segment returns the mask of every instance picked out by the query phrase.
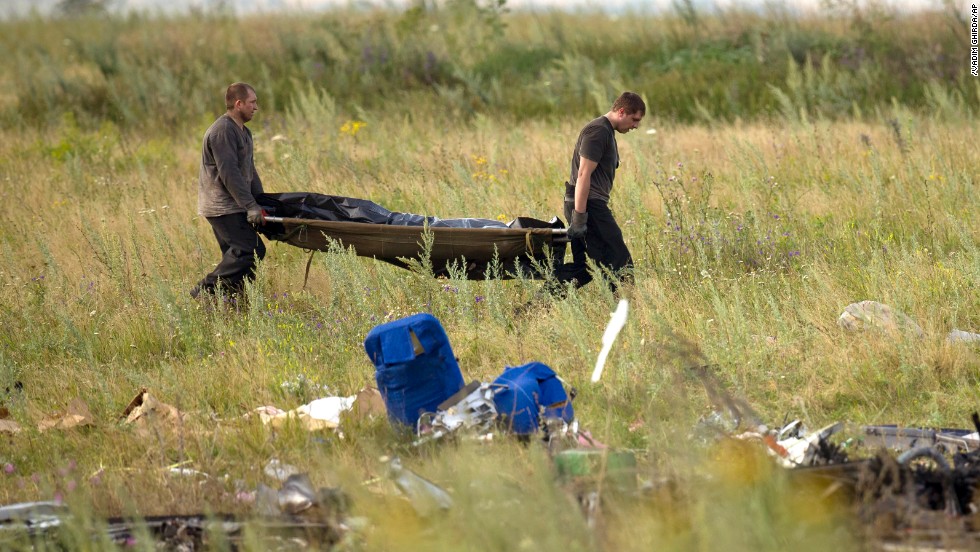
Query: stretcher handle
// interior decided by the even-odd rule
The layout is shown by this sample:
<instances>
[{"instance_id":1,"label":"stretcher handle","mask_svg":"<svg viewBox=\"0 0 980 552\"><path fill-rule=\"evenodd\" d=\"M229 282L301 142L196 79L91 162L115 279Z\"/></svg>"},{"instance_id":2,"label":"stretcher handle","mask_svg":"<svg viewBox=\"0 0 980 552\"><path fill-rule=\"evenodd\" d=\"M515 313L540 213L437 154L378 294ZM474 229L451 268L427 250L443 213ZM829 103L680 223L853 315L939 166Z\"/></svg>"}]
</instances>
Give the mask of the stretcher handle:
<instances>
[{"instance_id":1,"label":"stretcher handle","mask_svg":"<svg viewBox=\"0 0 980 552\"><path fill-rule=\"evenodd\" d=\"M266 216L265 219L268 222L278 223L282 223L288 220L307 220L305 219L296 219L274 216ZM567 229L551 229L552 236L564 238L567 236Z\"/></svg>"}]
</instances>

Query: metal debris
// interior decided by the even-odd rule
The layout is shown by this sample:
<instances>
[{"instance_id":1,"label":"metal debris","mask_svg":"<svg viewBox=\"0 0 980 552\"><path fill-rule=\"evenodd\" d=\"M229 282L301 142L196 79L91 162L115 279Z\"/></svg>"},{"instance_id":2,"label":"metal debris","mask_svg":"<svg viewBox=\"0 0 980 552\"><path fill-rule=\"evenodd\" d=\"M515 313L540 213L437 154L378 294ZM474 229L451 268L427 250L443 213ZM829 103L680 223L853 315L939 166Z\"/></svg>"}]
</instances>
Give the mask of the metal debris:
<instances>
[{"instance_id":1,"label":"metal debris","mask_svg":"<svg viewBox=\"0 0 980 552\"><path fill-rule=\"evenodd\" d=\"M786 470L790 477L822 485L820 496L845 495L872 541L878 544L916 541L928 546L945 546L951 542L967 543L966 548L976 548L980 541L980 500L980 414L972 414L974 429L934 429L876 425L850 427L840 422L811 433L800 420L794 420L777 431L768 429L746 403L723 390L703 365L696 371L715 407L730 412L733 424L713 424L722 436L759 440ZM832 442L833 437L842 433L857 434L842 445Z\"/></svg>"},{"instance_id":2,"label":"metal debris","mask_svg":"<svg viewBox=\"0 0 980 552\"><path fill-rule=\"evenodd\" d=\"M14 528L27 528L33 530L42 530L60 526L63 520L69 516L68 508L60 502L46 501L14 504L0 507L0 532Z\"/></svg>"},{"instance_id":3,"label":"metal debris","mask_svg":"<svg viewBox=\"0 0 980 552\"><path fill-rule=\"evenodd\" d=\"M417 445L453 434L461 430L465 430L478 434L484 434L492 430L498 414L493 400L494 396L503 386L474 381L465 387L438 406L438 413L424 413L418 420L418 432L422 437L413 443Z\"/></svg>"},{"instance_id":4,"label":"metal debris","mask_svg":"<svg viewBox=\"0 0 980 552\"><path fill-rule=\"evenodd\" d=\"M395 457L388 460L388 475L399 489L409 500L412 506L421 517L428 517L440 510L448 510L453 504L452 498L445 490L403 466L399 458Z\"/></svg>"},{"instance_id":5,"label":"metal debris","mask_svg":"<svg viewBox=\"0 0 980 552\"><path fill-rule=\"evenodd\" d=\"M284 463L277 458L272 458L266 465L263 471L265 475L278 481L283 482L287 481L290 476L300 473L299 469L289 464Z\"/></svg>"},{"instance_id":6,"label":"metal debris","mask_svg":"<svg viewBox=\"0 0 980 552\"><path fill-rule=\"evenodd\" d=\"M263 496L263 490L270 490L274 497L274 508L263 510L263 498L258 499L259 517L240 517L226 514L153 516L142 518L111 518L105 521L104 532L111 542L122 546L181 551L211 550L216 544L229 545L234 549L257 542L266 549L274 549L289 542L291 550L297 547L319 549L328 548L347 537L351 526L348 522L349 498L340 488L322 488L315 490L307 475L298 474L290 477L279 491L260 488L258 494ZM72 524L73 517L66 505L54 502L31 502L0 507L0 546L22 535L33 541L58 542L59 531L78 531ZM245 543L246 527L251 539Z\"/></svg>"},{"instance_id":7,"label":"metal debris","mask_svg":"<svg viewBox=\"0 0 980 552\"><path fill-rule=\"evenodd\" d=\"M864 442L866 446L882 447L894 450L905 451L925 445L935 448L947 454L972 451L980 449L980 440L977 430L943 428L939 429L921 428L911 428L894 425L869 425L861 427Z\"/></svg>"}]
</instances>

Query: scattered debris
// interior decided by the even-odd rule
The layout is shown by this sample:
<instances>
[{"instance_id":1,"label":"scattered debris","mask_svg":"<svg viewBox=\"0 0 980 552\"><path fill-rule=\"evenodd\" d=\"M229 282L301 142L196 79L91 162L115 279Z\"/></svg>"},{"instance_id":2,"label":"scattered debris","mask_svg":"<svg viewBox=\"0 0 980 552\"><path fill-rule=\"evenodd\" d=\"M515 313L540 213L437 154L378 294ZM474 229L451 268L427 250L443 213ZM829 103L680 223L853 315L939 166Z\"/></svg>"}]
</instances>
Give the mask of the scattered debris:
<instances>
[{"instance_id":1,"label":"scattered debris","mask_svg":"<svg viewBox=\"0 0 980 552\"><path fill-rule=\"evenodd\" d=\"M599 381L608 355L615 340L621 330L625 325L628 312L628 303L626 299L621 299L618 304L617 309L613 312L602 337L602 347L598 356L594 370L591 377L591 382L596 383Z\"/></svg>"},{"instance_id":2,"label":"scattered debris","mask_svg":"<svg viewBox=\"0 0 980 552\"><path fill-rule=\"evenodd\" d=\"M942 428L938 429L901 427L896 425L869 425L861 427L865 446L869 447L882 448L902 452L914 449L923 446L927 446L945 454L951 455L956 453L976 451L980 448L980 438L976 430Z\"/></svg>"},{"instance_id":3,"label":"scattered debris","mask_svg":"<svg viewBox=\"0 0 980 552\"><path fill-rule=\"evenodd\" d=\"M465 430L473 434L483 435L491 431L497 419L497 411L494 401L495 393L507 387L473 381L437 407L437 413L425 413L420 416L418 423L418 434L423 436L412 444L417 445L453 434L460 430Z\"/></svg>"},{"instance_id":4,"label":"scattered debris","mask_svg":"<svg viewBox=\"0 0 980 552\"><path fill-rule=\"evenodd\" d=\"M557 375L551 368L540 362L532 362L519 366L506 368L503 373L494 380L494 384L502 388L493 397L494 402L502 423L508 430L518 435L528 435L538 431L541 418L557 418L569 424L574 420L574 411L569 396Z\"/></svg>"},{"instance_id":5,"label":"scattered debris","mask_svg":"<svg viewBox=\"0 0 980 552\"><path fill-rule=\"evenodd\" d=\"M439 405L463 388L465 383L443 327L435 317L425 312L376 326L368 334L364 343L365 351L376 368L375 377L390 420L415 428L421 413L435 412Z\"/></svg>"},{"instance_id":6,"label":"scattered debris","mask_svg":"<svg viewBox=\"0 0 980 552\"><path fill-rule=\"evenodd\" d=\"M21 429L20 425L16 422L12 420L5 418L0 418L0 434L14 434L19 433Z\"/></svg>"},{"instance_id":7,"label":"scattered debris","mask_svg":"<svg viewBox=\"0 0 980 552\"><path fill-rule=\"evenodd\" d=\"M257 507L267 515L285 514L291 516L302 515L307 518L330 523L338 530L349 509L350 498L339 488L327 487L315 488L308 474L298 473L289 476L278 491L271 491L268 487L262 486Z\"/></svg>"},{"instance_id":8,"label":"scattered debris","mask_svg":"<svg viewBox=\"0 0 980 552\"><path fill-rule=\"evenodd\" d=\"M360 420L386 412L391 421L416 427L419 437L413 445L464 434L489 441L498 429L520 437L541 436L554 460L558 478L579 502L589 527L596 527L607 491L640 496L635 453L606 447L579 428L572 405L575 395L549 366L537 361L506 369L491 383L474 381L466 385L439 320L425 313L378 326L369 333L364 347L375 366L378 388L364 388L352 396L325 396L288 411L266 405L249 412L274 428L295 422L308 430L337 429L346 415ZM836 422L813 432L799 419L772 430L746 401L726 391L708 364L693 369L716 409L698 424L712 436L757 442L793 477L822 483L821 497L846 492L857 516L883 540L935 529L954 519L961 530L980 534L980 415L973 413L974 429L935 429L877 425L856 426ZM143 519L109 519L107 530L111 541L129 546L149 536L157 547L192 551L216 542L242 544L246 526L266 537L313 547L333 546L350 531L349 498L340 488L316 488L306 473L273 457L262 472L282 485L278 490L261 483L254 492L236 484L242 502L254 505L257 518L243 519L228 515L163 516ZM427 518L454 507L449 492L404 466L399 457L384 458L387 476L419 516ZM61 529L71 514L60 502L33 502L0 507L0 537L7 531L25 531L33 537ZM878 302L865 301L847 306L838 323L847 330L874 328L923 334L921 328L905 315ZM170 429L184 422L189 415L156 399L143 387L119 418L143 432L161 425ZM39 431L91 425L94 420L85 403L76 397L63 411L38 423ZM621 300L604 333L591 382L599 381L609 351L626 320L629 304ZM167 468L167 474L211 480L212 475L177 464ZM0 406L0 433L16 433L21 429ZM949 341L977 342L980 335L953 329ZM630 423L629 432L644 427L642 418ZM307 392L310 384L305 378L297 380Z\"/></svg>"},{"instance_id":9,"label":"scattered debris","mask_svg":"<svg viewBox=\"0 0 980 552\"><path fill-rule=\"evenodd\" d=\"M401 461L397 456L389 459L381 458L388 463L388 476L395 484L402 494L407 497L416 513L422 517L428 517L437 512L447 510L452 507L453 501L449 494L438 486L403 466Z\"/></svg>"},{"instance_id":10,"label":"scattered debris","mask_svg":"<svg viewBox=\"0 0 980 552\"><path fill-rule=\"evenodd\" d=\"M300 473L300 470L294 466L282 462L276 458L272 458L266 465L262 471L269 477L281 482L287 481L289 477Z\"/></svg>"},{"instance_id":11,"label":"scattered debris","mask_svg":"<svg viewBox=\"0 0 980 552\"><path fill-rule=\"evenodd\" d=\"M491 384L476 382L465 385L447 336L439 321L431 315L423 313L379 325L370 331L365 341L365 350L376 367L376 379L390 420L416 428L419 438L416 445L465 430L486 435L497 420L511 432L520 435L529 435L538 431L541 418L558 418L567 425L575 419L569 396L554 371L543 363L533 362L518 367L508 367Z\"/></svg>"},{"instance_id":12,"label":"scattered debris","mask_svg":"<svg viewBox=\"0 0 980 552\"><path fill-rule=\"evenodd\" d=\"M909 332L921 338L924 334L921 327L905 314L887 305L874 301L867 300L848 305L838 319L838 324L843 328L850 331L858 331L872 329L878 329L890 332Z\"/></svg>"},{"instance_id":13,"label":"scattered debris","mask_svg":"<svg viewBox=\"0 0 980 552\"><path fill-rule=\"evenodd\" d=\"M267 549L278 549L287 544L289 549L305 548L326 549L341 541L349 530L348 524L289 516L262 517L254 519L237 517L230 515L198 515L153 516L144 518L111 518L106 520L105 534L112 543L127 548L134 548L187 551L211 549L215 545L222 547L230 545L232 549L260 544ZM56 543L58 531L78 531L67 524L72 518L65 507L58 508L48 503L29 503L31 504L0 507L0 535L22 533L33 539L49 539ZM6 519L3 510L13 509L24 513ZM48 549L50 545L39 548Z\"/></svg>"},{"instance_id":14,"label":"scattered debris","mask_svg":"<svg viewBox=\"0 0 980 552\"><path fill-rule=\"evenodd\" d=\"M171 405L162 402L153 397L146 388L142 388L124 410L120 417L124 424L133 425L139 434L149 434L156 427L162 427L168 429L172 429L186 421L187 415Z\"/></svg>"},{"instance_id":15,"label":"scattered debris","mask_svg":"<svg viewBox=\"0 0 980 552\"><path fill-rule=\"evenodd\" d=\"M286 411L274 406L260 406L245 415L246 418L254 415L258 415L263 424L280 429L290 423L296 423L308 431L340 428L342 416L347 413L359 420L370 418L385 413L384 404L377 389L372 387L364 387L357 394L346 397L322 397L292 410Z\"/></svg>"},{"instance_id":16,"label":"scattered debris","mask_svg":"<svg viewBox=\"0 0 980 552\"><path fill-rule=\"evenodd\" d=\"M877 541L908 541L930 536L938 540L976 536L980 529L973 515L978 511L976 490L980 477L980 452L954 453L951 463L946 454L930 446L919 446L898 454L882 449L867 458L814 467L799 467L789 471L791 477L805 479L811 482L824 482L824 495L834 492L848 496L858 518L869 533L869 537Z\"/></svg>"},{"instance_id":17,"label":"scattered debris","mask_svg":"<svg viewBox=\"0 0 980 552\"><path fill-rule=\"evenodd\" d=\"M94 419L86 403L80 398L77 397L69 403L64 412L42 419L38 424L38 429L43 432L49 429L68 429L76 427L87 426L93 425Z\"/></svg>"},{"instance_id":18,"label":"scattered debris","mask_svg":"<svg viewBox=\"0 0 980 552\"><path fill-rule=\"evenodd\" d=\"M635 491L637 487L636 476L636 460L634 452L592 449L580 449L576 448L559 452L554 457L555 464L559 478L565 481L575 481L580 484L584 481L593 486L601 488L610 487L615 490L625 492Z\"/></svg>"},{"instance_id":19,"label":"scattered debris","mask_svg":"<svg viewBox=\"0 0 980 552\"><path fill-rule=\"evenodd\" d=\"M346 538L353 527L363 525L360 520L349 518L350 498L339 488L315 488L307 474L290 474L278 491L260 485L257 504L258 517L240 517L226 514L160 516L141 518L111 518L106 521L105 530L110 541L128 548L171 550L205 550L220 542L219 549L231 545L232 549L259 544L261 549L281 549L280 545L288 544L288 549L327 549ZM49 538L56 543L59 530L80 531L79 525L71 524L72 516L68 507L60 502L29 502L0 507L0 542L12 542L20 533L36 540ZM194 470L187 470L194 475L208 475ZM271 500L260 498L271 493ZM102 542L94 536L94 542Z\"/></svg>"},{"instance_id":20,"label":"scattered debris","mask_svg":"<svg viewBox=\"0 0 980 552\"><path fill-rule=\"evenodd\" d=\"M50 501L42 501L0 506L0 533L19 527L25 527L30 530L42 530L54 527L58 527L69 514L68 507L61 503Z\"/></svg>"},{"instance_id":21,"label":"scattered debris","mask_svg":"<svg viewBox=\"0 0 980 552\"><path fill-rule=\"evenodd\" d=\"M351 411L355 420L365 420L386 414L386 410L384 401L379 391L376 387L363 387L356 395L352 411Z\"/></svg>"},{"instance_id":22,"label":"scattered debris","mask_svg":"<svg viewBox=\"0 0 980 552\"><path fill-rule=\"evenodd\" d=\"M294 474L289 476L278 493L278 504L282 512L289 514L297 514L312 507L316 500L316 492L307 474Z\"/></svg>"},{"instance_id":23,"label":"scattered debris","mask_svg":"<svg viewBox=\"0 0 980 552\"><path fill-rule=\"evenodd\" d=\"M205 550L219 544L237 549L243 546L259 544L270 549L277 549L288 544L288 549L303 548L328 548L341 540L343 534L330 524L285 516L278 518L241 519L228 515L191 515L187 516L158 516L139 519L110 519L108 525L108 535L114 544L134 547L148 538L160 550Z\"/></svg>"},{"instance_id":24,"label":"scattered debris","mask_svg":"<svg viewBox=\"0 0 980 552\"><path fill-rule=\"evenodd\" d=\"M778 431L769 430L751 414L753 430L737 434L733 429L726 434L735 438L759 440L792 477L823 485L822 497L841 492L848 496L857 516L869 530L869 537L878 542L908 541L913 534L932 545L948 541L950 537L971 539L972 545L980 544L980 519L975 519L980 509L980 497L976 493L980 478L980 416L976 412L972 416L974 429L929 429L892 426L860 426L857 437L848 440L842 445L831 442L832 436L847 433L845 424L835 423L811 434L799 420L791 422ZM740 427L744 412L751 412L747 405L725 392L703 366L696 370L716 407L726 406L736 421L733 427Z\"/></svg>"},{"instance_id":25,"label":"scattered debris","mask_svg":"<svg viewBox=\"0 0 980 552\"><path fill-rule=\"evenodd\" d=\"M191 468L183 467L179 465L170 466L166 471L172 475L191 478L198 478L202 480L207 480L212 479L211 475L205 472Z\"/></svg>"},{"instance_id":26,"label":"scattered debris","mask_svg":"<svg viewBox=\"0 0 980 552\"><path fill-rule=\"evenodd\" d=\"M947 341L954 343L976 343L980 342L980 333L969 332L964 330L952 329L947 336Z\"/></svg>"},{"instance_id":27,"label":"scattered debris","mask_svg":"<svg viewBox=\"0 0 980 552\"><path fill-rule=\"evenodd\" d=\"M356 399L356 394L348 397L326 397L315 400L290 411L284 412L268 418L267 424L273 427L280 428L289 423L297 423L306 430L313 431L328 429L336 429L340 424L340 417L342 412L351 410Z\"/></svg>"},{"instance_id":28,"label":"scattered debris","mask_svg":"<svg viewBox=\"0 0 980 552\"><path fill-rule=\"evenodd\" d=\"M284 415L288 412L275 406L269 405L265 405L256 408L242 416L247 419L255 415L257 415L263 424L268 424L273 418Z\"/></svg>"},{"instance_id":29,"label":"scattered debris","mask_svg":"<svg viewBox=\"0 0 980 552\"><path fill-rule=\"evenodd\" d=\"M833 462L835 458L831 457L825 445L831 436L844 429L844 424L840 423L832 424L812 433L808 431L800 420L795 420L782 428L776 436L774 447L769 440L768 451L776 456L780 464L789 468L801 466L810 466Z\"/></svg>"}]
</instances>

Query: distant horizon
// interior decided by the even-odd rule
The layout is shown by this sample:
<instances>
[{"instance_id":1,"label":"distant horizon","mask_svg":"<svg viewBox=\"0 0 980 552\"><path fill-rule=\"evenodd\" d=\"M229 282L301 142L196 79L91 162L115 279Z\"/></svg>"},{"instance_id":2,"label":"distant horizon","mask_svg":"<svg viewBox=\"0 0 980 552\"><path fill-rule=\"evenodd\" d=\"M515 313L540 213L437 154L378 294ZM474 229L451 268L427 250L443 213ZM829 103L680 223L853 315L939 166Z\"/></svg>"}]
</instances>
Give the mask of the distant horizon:
<instances>
[{"instance_id":1,"label":"distant horizon","mask_svg":"<svg viewBox=\"0 0 980 552\"><path fill-rule=\"evenodd\" d=\"M198 10L230 9L237 14L284 12L314 12L349 7L365 9L379 8L402 9L413 4L413 0L109 0L111 10L118 13L141 12L145 13L178 14ZM506 8L517 11L538 11L601 12L613 14L629 13L654 14L668 13L676 9L677 0L507 0ZM787 11L791 13L816 13L829 10L827 0L793 0L782 2L771 0L690 0L695 8L707 12L737 8L762 11ZM52 15L60 0L7 0L0 9L0 18L23 17L34 11L43 16ZM941 10L946 8L943 0L864 0L861 4L876 5L899 12L914 12L928 9ZM953 0L959 9L967 14L967 3L963 0Z\"/></svg>"}]
</instances>

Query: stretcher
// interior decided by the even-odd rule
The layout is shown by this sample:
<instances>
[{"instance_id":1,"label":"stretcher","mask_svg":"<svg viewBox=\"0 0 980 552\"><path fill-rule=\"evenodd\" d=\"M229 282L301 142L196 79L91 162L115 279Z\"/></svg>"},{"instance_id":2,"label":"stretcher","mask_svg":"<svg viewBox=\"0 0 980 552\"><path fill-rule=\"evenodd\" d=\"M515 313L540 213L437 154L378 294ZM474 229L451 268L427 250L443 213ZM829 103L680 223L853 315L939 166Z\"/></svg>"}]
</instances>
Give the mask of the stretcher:
<instances>
[{"instance_id":1,"label":"stretcher","mask_svg":"<svg viewBox=\"0 0 980 552\"><path fill-rule=\"evenodd\" d=\"M434 277L462 273L469 279L483 279L489 276L509 279L519 274L531 278L542 278L563 260L568 240L564 224L556 216L550 222L521 216L507 223L494 220L473 218L449 219L390 211L371 201L356 198L299 192L260 195L256 199L266 212L266 224L258 229L267 238L308 250L327 251L336 244L353 250L358 256L373 258L404 268L412 268L414 259L424 264L427 255Z\"/></svg>"}]
</instances>

